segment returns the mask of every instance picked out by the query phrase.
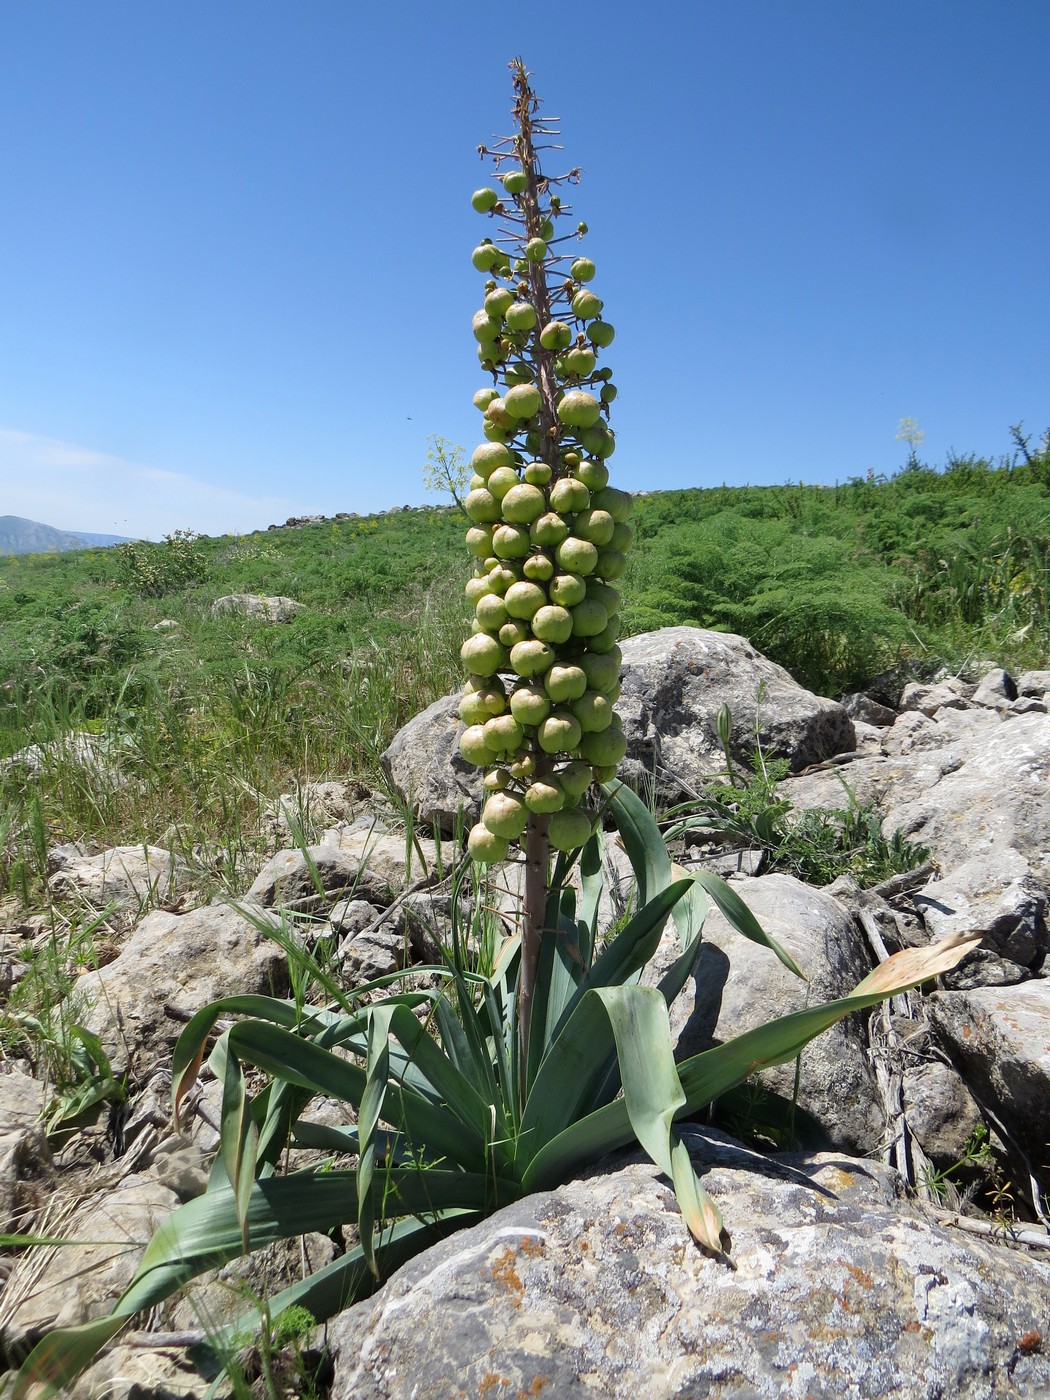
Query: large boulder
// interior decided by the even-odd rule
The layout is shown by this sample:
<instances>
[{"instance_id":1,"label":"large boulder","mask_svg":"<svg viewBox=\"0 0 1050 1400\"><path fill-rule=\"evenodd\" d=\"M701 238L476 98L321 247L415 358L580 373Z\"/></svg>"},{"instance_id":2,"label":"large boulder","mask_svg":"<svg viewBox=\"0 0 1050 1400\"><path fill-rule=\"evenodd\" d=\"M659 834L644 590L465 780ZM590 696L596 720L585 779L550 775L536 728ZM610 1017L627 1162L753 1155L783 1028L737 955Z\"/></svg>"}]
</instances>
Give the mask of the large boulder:
<instances>
[{"instance_id":1,"label":"large boulder","mask_svg":"<svg viewBox=\"0 0 1050 1400\"><path fill-rule=\"evenodd\" d=\"M528 1198L430 1249L400 1269L373 1299L340 1315L328 1329L336 1361L332 1400L443 1400L451 1396L601 1395L611 1400L716 1395L751 1400L779 1397L892 1395L904 1400L1050 1394L1050 1358L1041 1344L1050 1326L1050 1265L944 1228L899 1198L896 1175L876 1164L830 1155L759 1158L730 1141L686 1132L695 1161L731 1232L734 1269L706 1255L690 1241L668 1182L645 1160L607 1160L585 1178Z\"/></svg>"},{"instance_id":2,"label":"large boulder","mask_svg":"<svg viewBox=\"0 0 1050 1400\"><path fill-rule=\"evenodd\" d=\"M784 947L808 979L802 982L772 953L735 932L717 909L712 909L704 925L704 940L694 973L670 1009L677 1059L684 1059L779 1017L813 1004L843 997L871 970L872 962L864 938L847 909L830 895L783 873L751 879L734 879L731 886L755 916L762 928ZM872 1071L864 1017L849 1016L810 1043L802 1052L798 1091L798 1104L818 1120L833 1145L848 1150L877 1155L886 1127ZM670 925L658 952L644 978L655 985L678 952L676 935ZM793 1063L764 1071L760 1078L765 1087L790 1099L794 1094L795 1067Z\"/></svg>"},{"instance_id":3,"label":"large boulder","mask_svg":"<svg viewBox=\"0 0 1050 1400\"><path fill-rule=\"evenodd\" d=\"M731 752L736 760L749 767L757 742L770 757L788 758L793 771L855 748L854 724L838 703L809 693L782 667L766 659L743 637L691 627L673 627L628 638L623 643L622 693L617 705L628 740L628 751L621 775L641 790L655 779L659 798L667 803L693 796L702 780L725 769L725 758L715 727L717 712L726 703L732 714Z\"/></svg>"},{"instance_id":4,"label":"large boulder","mask_svg":"<svg viewBox=\"0 0 1050 1400\"><path fill-rule=\"evenodd\" d=\"M288 597L235 594L221 597L212 602L211 611L213 616L234 615L245 617L250 620L277 623L288 623L303 609L304 605Z\"/></svg>"},{"instance_id":5,"label":"large boulder","mask_svg":"<svg viewBox=\"0 0 1050 1400\"><path fill-rule=\"evenodd\" d=\"M381 756L381 762L394 787L410 805L416 817L449 834L454 832L459 812L468 826L479 818L482 802L482 771L465 761L459 753L458 738L461 726L458 713L459 695L441 698L415 717L396 734L389 747Z\"/></svg>"},{"instance_id":6,"label":"large boulder","mask_svg":"<svg viewBox=\"0 0 1050 1400\"><path fill-rule=\"evenodd\" d=\"M629 638L623 644L622 693L617 705L628 740L628 751L620 774L642 791L655 781L661 802L674 802L695 794L700 781L725 769L725 758L714 726L721 704L729 703L733 721L731 747L735 759L748 766L757 741L769 755L788 758L794 770L856 746L853 723L840 705L804 690L783 668L765 659L742 637L689 627L676 627ZM458 696L438 700L403 728L381 758L386 773L419 818L450 832L461 807L468 822L476 820L482 802L481 772L464 761L458 751Z\"/></svg>"}]
</instances>

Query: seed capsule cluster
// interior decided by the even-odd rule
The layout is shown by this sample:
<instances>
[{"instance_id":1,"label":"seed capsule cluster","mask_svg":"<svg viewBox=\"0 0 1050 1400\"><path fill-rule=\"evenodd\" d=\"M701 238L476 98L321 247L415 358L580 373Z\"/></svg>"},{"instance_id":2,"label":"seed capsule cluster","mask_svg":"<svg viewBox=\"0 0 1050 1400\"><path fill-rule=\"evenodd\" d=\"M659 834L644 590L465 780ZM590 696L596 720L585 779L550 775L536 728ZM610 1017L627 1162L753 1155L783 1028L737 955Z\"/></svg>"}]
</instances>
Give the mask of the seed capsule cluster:
<instances>
[{"instance_id":1,"label":"seed capsule cluster","mask_svg":"<svg viewBox=\"0 0 1050 1400\"><path fill-rule=\"evenodd\" d=\"M614 705L619 693L619 594L613 585L625 570L633 499L607 483L615 439L605 420L616 393L609 370L597 362L615 335L592 288L595 266L588 257L559 255L557 245L587 231L583 224L559 240L554 223L567 213L532 155L517 139L512 163L502 157L501 189L476 190L471 203L478 212L505 221L501 242L486 239L473 251L473 265L486 276L484 304L472 318L478 358L494 382L474 395L486 438L471 456L474 475L465 506L471 521L466 543L477 564L465 591L475 610L473 631L460 652L468 677L460 705L462 755L485 771L486 801L467 843L475 860L502 861L533 815L543 817L552 847L569 852L585 843L596 821L592 784L613 778L627 745Z\"/></svg>"}]
</instances>

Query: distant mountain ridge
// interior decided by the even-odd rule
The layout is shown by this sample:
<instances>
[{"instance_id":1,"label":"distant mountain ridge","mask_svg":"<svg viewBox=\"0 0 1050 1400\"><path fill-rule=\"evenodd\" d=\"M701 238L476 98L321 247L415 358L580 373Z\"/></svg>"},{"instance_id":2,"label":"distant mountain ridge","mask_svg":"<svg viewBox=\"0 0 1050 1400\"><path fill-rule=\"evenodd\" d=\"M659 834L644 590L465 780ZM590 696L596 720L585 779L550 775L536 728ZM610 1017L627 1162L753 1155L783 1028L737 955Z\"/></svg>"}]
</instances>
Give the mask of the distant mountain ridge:
<instances>
[{"instance_id":1,"label":"distant mountain ridge","mask_svg":"<svg viewBox=\"0 0 1050 1400\"><path fill-rule=\"evenodd\" d=\"M128 537L90 532L75 534L38 522L11 515L2 515L0 519L0 554L55 553L101 546L108 546L128 541Z\"/></svg>"}]
</instances>

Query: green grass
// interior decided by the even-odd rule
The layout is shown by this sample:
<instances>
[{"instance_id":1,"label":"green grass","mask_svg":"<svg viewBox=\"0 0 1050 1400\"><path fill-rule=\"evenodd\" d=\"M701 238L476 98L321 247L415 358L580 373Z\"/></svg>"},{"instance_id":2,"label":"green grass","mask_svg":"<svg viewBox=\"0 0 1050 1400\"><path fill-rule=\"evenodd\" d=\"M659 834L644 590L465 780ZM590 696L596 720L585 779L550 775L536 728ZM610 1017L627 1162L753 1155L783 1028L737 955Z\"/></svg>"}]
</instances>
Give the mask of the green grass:
<instances>
[{"instance_id":1,"label":"green grass","mask_svg":"<svg viewBox=\"0 0 1050 1400\"><path fill-rule=\"evenodd\" d=\"M240 891L260 856L259 813L294 781L352 777L382 790L381 751L409 717L458 683L458 648L469 623L462 588L470 567L459 511L437 507L249 535L53 555L0 557L0 759L33 744L44 745L43 771L29 782L13 771L0 778L0 893L31 902L42 897L47 846L66 839L112 844L168 844L218 890ZM1015 668L1046 666L1050 657L1050 459L1044 454L1017 468L957 457L942 473L919 467L893 477L829 487L747 487L655 493L639 499L633 522L637 543L622 588L626 634L679 623L738 631L818 693L835 694L862 687L879 671L1004 664ZM306 607L289 625L269 625L210 613L215 597L240 592L289 595ZM94 734L110 759L85 770L59 742L74 730Z\"/></svg>"}]
</instances>

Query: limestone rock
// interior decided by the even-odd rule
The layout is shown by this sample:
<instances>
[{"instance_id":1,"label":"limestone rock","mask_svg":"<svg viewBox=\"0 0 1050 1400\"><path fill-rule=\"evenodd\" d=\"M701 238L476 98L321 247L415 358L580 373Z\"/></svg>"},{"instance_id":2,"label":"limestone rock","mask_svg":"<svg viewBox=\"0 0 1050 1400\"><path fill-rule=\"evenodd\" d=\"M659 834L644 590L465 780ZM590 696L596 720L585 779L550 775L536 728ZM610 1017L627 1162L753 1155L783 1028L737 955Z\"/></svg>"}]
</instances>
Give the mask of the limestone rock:
<instances>
[{"instance_id":1,"label":"limestone rock","mask_svg":"<svg viewBox=\"0 0 1050 1400\"><path fill-rule=\"evenodd\" d=\"M861 721L880 728L886 728L893 724L897 717L897 711L862 693L856 693L842 697L840 703L848 715L855 721Z\"/></svg>"},{"instance_id":2,"label":"limestone rock","mask_svg":"<svg viewBox=\"0 0 1050 1400\"><path fill-rule=\"evenodd\" d=\"M458 752L458 737L461 727L458 713L459 695L452 695L435 701L400 730L381 757L382 766L397 790L410 805L416 817L448 834L454 832L458 812L462 810L467 827L479 818L482 802L482 771L467 763Z\"/></svg>"},{"instance_id":3,"label":"limestone rock","mask_svg":"<svg viewBox=\"0 0 1050 1400\"><path fill-rule=\"evenodd\" d=\"M956 932L980 932L1000 956L1024 967L1031 967L1050 950L1046 928L1047 895L1032 882L1028 861L1017 851L1009 849L963 862L941 878L928 883L912 897L935 941Z\"/></svg>"},{"instance_id":4,"label":"limestone rock","mask_svg":"<svg viewBox=\"0 0 1050 1400\"><path fill-rule=\"evenodd\" d=\"M661 800L674 801L693 794L700 780L724 769L725 760L715 729L715 716L723 703L729 703L733 718L732 752L740 762L749 765L757 734L769 755L789 758L795 770L855 746L853 724L838 703L813 695L794 682L786 670L762 657L744 638L690 627L673 627L627 639L623 644L622 694L617 706L628 740L628 753L620 775L643 789L655 775ZM481 773L458 755L458 697L447 697L434 703L400 731L382 758L385 771L419 817L451 833L460 806L469 822L476 820L481 804Z\"/></svg>"},{"instance_id":5,"label":"limestone rock","mask_svg":"<svg viewBox=\"0 0 1050 1400\"><path fill-rule=\"evenodd\" d=\"M953 1166L963 1157L973 1133L981 1121L979 1109L959 1074L949 1066L936 1060L914 1066L906 1065L904 1073L904 1106L908 1127L928 1157L939 1167Z\"/></svg>"},{"instance_id":6,"label":"limestone rock","mask_svg":"<svg viewBox=\"0 0 1050 1400\"><path fill-rule=\"evenodd\" d=\"M34 1205L39 1186L51 1176L52 1160L41 1123L47 1101L47 1091L43 1083L12 1066L0 1074L0 1232L14 1232L24 1225L24 1213Z\"/></svg>"},{"instance_id":7,"label":"limestone rock","mask_svg":"<svg viewBox=\"0 0 1050 1400\"><path fill-rule=\"evenodd\" d=\"M289 835L294 826L306 834L307 841L317 841L324 830L339 823L352 824L361 804L370 795L367 788L356 782L327 781L323 782L297 784L292 791L281 794L262 814L262 825L270 830L283 846L289 844Z\"/></svg>"},{"instance_id":8,"label":"limestone rock","mask_svg":"<svg viewBox=\"0 0 1050 1400\"><path fill-rule=\"evenodd\" d=\"M997 668L988 672L983 676L971 698L973 704L989 706L993 708L1007 705L1018 697L1017 686L1008 672L1001 668Z\"/></svg>"},{"instance_id":9,"label":"limestone rock","mask_svg":"<svg viewBox=\"0 0 1050 1400\"><path fill-rule=\"evenodd\" d=\"M1047 1163L1050 1144L1050 980L1039 979L1013 986L933 993L927 1002L936 1035L959 1069L978 1102L987 1103L1030 1157L1037 1171Z\"/></svg>"},{"instance_id":10,"label":"limestone rock","mask_svg":"<svg viewBox=\"0 0 1050 1400\"><path fill-rule=\"evenodd\" d=\"M238 615L251 620L278 623L289 623L305 606L289 597L236 594L221 597L212 602L211 611L213 616Z\"/></svg>"},{"instance_id":11,"label":"limestone rock","mask_svg":"<svg viewBox=\"0 0 1050 1400\"><path fill-rule=\"evenodd\" d=\"M931 718L942 708L955 709L965 708L974 690L973 686L956 677L951 677L930 685L914 682L907 684L902 691L899 707L901 711L918 711Z\"/></svg>"},{"instance_id":12,"label":"limestone rock","mask_svg":"<svg viewBox=\"0 0 1050 1400\"><path fill-rule=\"evenodd\" d=\"M116 1400L120 1396L131 1400L207 1400L213 1383L194 1366L186 1352L172 1346L154 1347L129 1346L118 1343L103 1353L93 1365L76 1381L68 1392L69 1400Z\"/></svg>"},{"instance_id":13,"label":"limestone rock","mask_svg":"<svg viewBox=\"0 0 1050 1400\"><path fill-rule=\"evenodd\" d=\"M673 627L629 638L623 642L622 693L617 705L628 741L628 752L620 774L643 791L655 775L660 801L675 801L694 794L701 780L725 769L725 759L715 728L716 715L724 702L732 713L731 749L736 760L749 767L757 736L768 756L789 758L793 771L855 747L855 737L851 720L839 704L807 692L781 667L766 659L742 637L690 627Z\"/></svg>"},{"instance_id":14,"label":"limestone rock","mask_svg":"<svg viewBox=\"0 0 1050 1400\"><path fill-rule=\"evenodd\" d=\"M883 833L888 838L897 830L926 846L945 874L977 857L997 857L1005 851L1021 852L1036 888L1046 891L1050 883L1050 719L1041 713L1013 714L977 707L964 711L940 710L935 720L917 713L903 714L885 735L883 755L859 757L848 766L848 781L859 802L872 802L883 816ZM789 778L782 791L798 809L841 805L842 786L838 772L818 772Z\"/></svg>"},{"instance_id":15,"label":"limestone rock","mask_svg":"<svg viewBox=\"0 0 1050 1400\"><path fill-rule=\"evenodd\" d=\"M204 906L182 916L155 910L136 927L116 959L97 972L84 975L77 989L91 1006L82 1022L101 1037L116 1074L123 1072L135 1056L151 1060L168 1055L186 1020L205 1004L223 996L244 993L281 993L287 985L287 969L282 949L239 911L228 905Z\"/></svg>"},{"instance_id":16,"label":"limestone rock","mask_svg":"<svg viewBox=\"0 0 1050 1400\"><path fill-rule=\"evenodd\" d=\"M120 745L105 735L74 731L54 741L40 745L31 745L0 761L0 775L10 773L28 779L38 779L64 765L74 765L81 768L94 779L108 787L120 786L127 780L120 767Z\"/></svg>"},{"instance_id":17,"label":"limestone rock","mask_svg":"<svg viewBox=\"0 0 1050 1400\"><path fill-rule=\"evenodd\" d=\"M409 885L437 867L437 849L434 840L415 835L410 851L406 851L406 841L404 835L391 835L366 819L352 825L339 826L325 831L321 844L334 847L357 858L373 880L379 879L397 895ZM406 855L410 858L410 864L406 864Z\"/></svg>"},{"instance_id":18,"label":"limestone rock","mask_svg":"<svg viewBox=\"0 0 1050 1400\"><path fill-rule=\"evenodd\" d=\"M328 1329L336 1361L332 1400L447 1400L449 1396L598 1395L614 1400L695 1396L764 1400L782 1397L892 1395L899 1400L991 1400L992 1395L1041 1396L1050 1392L1050 1356L1020 1340L1050 1328L1050 1265L940 1227L896 1197L894 1174L872 1163L828 1155L758 1159L732 1143L686 1132L706 1190L718 1201L733 1239L734 1272L690 1242L668 1183L646 1161L614 1159L555 1191L534 1195L433 1247L400 1269L374 1298L343 1313Z\"/></svg>"},{"instance_id":19,"label":"limestone rock","mask_svg":"<svg viewBox=\"0 0 1050 1400\"><path fill-rule=\"evenodd\" d=\"M49 1214L49 1233L87 1242L28 1251L18 1257L5 1288L0 1313L0 1347L9 1359L54 1328L73 1326L106 1314L134 1273L143 1249L155 1230L179 1203L176 1194L152 1179L130 1176L113 1186L93 1192L60 1217L57 1203Z\"/></svg>"},{"instance_id":20,"label":"limestone rock","mask_svg":"<svg viewBox=\"0 0 1050 1400\"><path fill-rule=\"evenodd\" d=\"M1050 670L1035 670L1025 672L1017 679L1017 693L1019 697L1041 699L1050 691Z\"/></svg>"},{"instance_id":21,"label":"limestone rock","mask_svg":"<svg viewBox=\"0 0 1050 1400\"><path fill-rule=\"evenodd\" d=\"M756 917L760 925L789 952L809 980L805 983L788 971L774 954L736 933L715 908L704 925L704 941L694 974L671 1008L671 1026L679 1060L790 1012L847 994L872 968L866 943L848 911L836 899L783 873L751 879L734 879L731 886ZM870 1066L864 1018L853 1015L815 1039L802 1051L799 1104L818 1120L834 1146L877 1154L885 1127ZM655 985L679 950L671 925L644 981ZM765 1071L759 1078L768 1088L791 1098L796 1070L793 1063Z\"/></svg>"},{"instance_id":22,"label":"limestone rock","mask_svg":"<svg viewBox=\"0 0 1050 1400\"><path fill-rule=\"evenodd\" d=\"M117 904L122 912L134 915L142 908L172 902L189 883L185 865L167 850L150 846L126 846L107 849L97 855L65 860L49 878L49 886L54 897L66 899L78 898L100 909L111 904Z\"/></svg>"},{"instance_id":23,"label":"limestone rock","mask_svg":"<svg viewBox=\"0 0 1050 1400\"><path fill-rule=\"evenodd\" d=\"M335 845L318 843L303 850L296 848L280 851L270 859L259 873L248 891L247 900L264 908L278 907L301 913L322 911L342 897L364 900L381 906L389 903L392 896L390 884L368 861ZM320 891L314 879L320 882Z\"/></svg>"}]
</instances>

